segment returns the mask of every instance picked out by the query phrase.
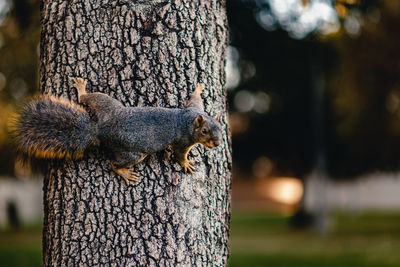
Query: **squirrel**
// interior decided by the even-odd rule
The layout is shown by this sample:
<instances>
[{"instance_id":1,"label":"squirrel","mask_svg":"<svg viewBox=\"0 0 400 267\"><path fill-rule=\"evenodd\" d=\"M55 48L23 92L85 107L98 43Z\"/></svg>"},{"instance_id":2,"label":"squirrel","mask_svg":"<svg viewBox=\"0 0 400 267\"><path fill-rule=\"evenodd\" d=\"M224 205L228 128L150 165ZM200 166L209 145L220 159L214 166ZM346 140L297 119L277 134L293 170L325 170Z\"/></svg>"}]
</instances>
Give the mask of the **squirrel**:
<instances>
[{"instance_id":1,"label":"squirrel","mask_svg":"<svg viewBox=\"0 0 400 267\"><path fill-rule=\"evenodd\" d=\"M209 148L217 147L222 141L222 131L219 122L219 115L213 118L205 114L202 100L200 95L204 88L204 84L198 84L183 109L175 108L151 107L125 107L117 100L103 93L98 92L92 93L86 92L86 81L82 78L72 78L73 85L78 91L78 105L65 99L49 95L43 95L27 104L20 113L14 128L17 147L17 151L27 158L50 159L78 159L83 157L85 151L92 146L99 146L104 147L112 153L111 169L125 180L127 186L130 182L138 182L140 177L132 168L148 155L164 149L171 145L177 159L186 174L195 171L194 162L186 157L193 145L199 143Z\"/></svg>"}]
</instances>

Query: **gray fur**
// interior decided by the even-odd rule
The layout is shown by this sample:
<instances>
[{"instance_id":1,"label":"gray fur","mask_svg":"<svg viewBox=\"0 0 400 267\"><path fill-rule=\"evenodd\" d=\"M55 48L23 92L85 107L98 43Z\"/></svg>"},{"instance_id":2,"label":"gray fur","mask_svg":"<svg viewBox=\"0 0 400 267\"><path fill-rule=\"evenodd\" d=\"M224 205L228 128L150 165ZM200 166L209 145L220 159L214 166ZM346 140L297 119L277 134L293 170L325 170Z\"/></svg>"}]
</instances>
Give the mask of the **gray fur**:
<instances>
[{"instance_id":1,"label":"gray fur","mask_svg":"<svg viewBox=\"0 0 400 267\"><path fill-rule=\"evenodd\" d=\"M107 119L104 121L100 114L98 127L100 143L110 150L115 154L115 165L121 167L128 167L139 162L148 155L164 149L168 146L172 144L176 153L184 153L185 149L191 146L198 142L193 137L194 127L193 122L200 113L206 118L206 121L214 134L214 139L220 141L221 137L221 130L219 124L212 118L208 116L198 109L189 108L185 109L172 109L157 107L123 107L117 106L107 115Z\"/></svg>"}]
</instances>

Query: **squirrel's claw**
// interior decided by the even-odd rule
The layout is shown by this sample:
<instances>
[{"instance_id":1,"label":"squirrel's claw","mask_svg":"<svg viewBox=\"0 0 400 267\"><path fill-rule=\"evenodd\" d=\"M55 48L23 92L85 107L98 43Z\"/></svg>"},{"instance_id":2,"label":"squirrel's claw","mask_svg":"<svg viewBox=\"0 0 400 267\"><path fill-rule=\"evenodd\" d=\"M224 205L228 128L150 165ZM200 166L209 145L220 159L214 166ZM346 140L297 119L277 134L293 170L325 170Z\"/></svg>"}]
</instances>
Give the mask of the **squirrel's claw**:
<instances>
[{"instance_id":1,"label":"squirrel's claw","mask_svg":"<svg viewBox=\"0 0 400 267\"><path fill-rule=\"evenodd\" d=\"M86 85L87 85L86 81L82 78L72 78L73 83L74 81L73 87L75 87L78 91L78 98L83 95L86 94Z\"/></svg>"},{"instance_id":2,"label":"squirrel's claw","mask_svg":"<svg viewBox=\"0 0 400 267\"><path fill-rule=\"evenodd\" d=\"M130 185L130 181L134 183L139 181L140 179L140 177L138 173L134 172L132 168L129 169L125 168L116 169L112 164L112 169L119 175L123 178L128 186Z\"/></svg>"},{"instance_id":3,"label":"squirrel's claw","mask_svg":"<svg viewBox=\"0 0 400 267\"><path fill-rule=\"evenodd\" d=\"M195 172L195 167L193 166L194 162L190 160L188 160L186 161L181 163L182 166L186 175L187 172L192 173L194 170Z\"/></svg>"},{"instance_id":4,"label":"squirrel's claw","mask_svg":"<svg viewBox=\"0 0 400 267\"><path fill-rule=\"evenodd\" d=\"M128 171L128 175L126 176L122 176L122 177L125 181L128 186L129 186L130 182L128 181L132 181L134 183L139 181L140 179L140 178L139 174L133 171L133 169L129 169Z\"/></svg>"},{"instance_id":5,"label":"squirrel's claw","mask_svg":"<svg viewBox=\"0 0 400 267\"><path fill-rule=\"evenodd\" d=\"M86 86L86 81L82 78L71 78L71 80L75 83L72 85L78 89L81 87L83 87L84 90Z\"/></svg>"},{"instance_id":6,"label":"squirrel's claw","mask_svg":"<svg viewBox=\"0 0 400 267\"><path fill-rule=\"evenodd\" d=\"M137 182L141 179L140 178L139 174L133 171L133 169L131 169L130 174L129 180L136 182Z\"/></svg>"}]
</instances>

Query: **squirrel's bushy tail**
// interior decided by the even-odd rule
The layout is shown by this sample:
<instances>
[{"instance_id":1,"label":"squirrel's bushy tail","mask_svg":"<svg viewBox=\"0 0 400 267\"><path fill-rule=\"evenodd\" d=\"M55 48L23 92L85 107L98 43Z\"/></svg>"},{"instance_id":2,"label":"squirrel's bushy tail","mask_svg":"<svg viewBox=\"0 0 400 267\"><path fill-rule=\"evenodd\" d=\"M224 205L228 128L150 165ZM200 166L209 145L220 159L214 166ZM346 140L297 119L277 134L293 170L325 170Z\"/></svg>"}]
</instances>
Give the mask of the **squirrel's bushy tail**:
<instances>
[{"instance_id":1,"label":"squirrel's bushy tail","mask_svg":"<svg viewBox=\"0 0 400 267\"><path fill-rule=\"evenodd\" d=\"M17 149L19 153L29 158L45 158L49 159L64 158L77 158L82 157L84 152L87 147L95 143L97 139L97 127L90 119L88 113L81 107L73 103L63 99L50 96L41 96L25 106L18 116L14 125L14 134L16 141Z\"/></svg>"}]
</instances>

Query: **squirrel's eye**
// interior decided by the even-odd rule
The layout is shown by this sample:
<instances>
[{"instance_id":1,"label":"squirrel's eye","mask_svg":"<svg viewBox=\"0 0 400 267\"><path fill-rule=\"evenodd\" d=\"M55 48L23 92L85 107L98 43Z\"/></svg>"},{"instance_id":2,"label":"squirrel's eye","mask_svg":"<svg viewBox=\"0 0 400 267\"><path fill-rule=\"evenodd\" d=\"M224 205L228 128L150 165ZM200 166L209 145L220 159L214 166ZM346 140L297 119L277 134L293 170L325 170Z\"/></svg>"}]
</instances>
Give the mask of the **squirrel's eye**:
<instances>
[{"instance_id":1,"label":"squirrel's eye","mask_svg":"<svg viewBox=\"0 0 400 267\"><path fill-rule=\"evenodd\" d=\"M202 134L207 134L208 130L205 128L202 129Z\"/></svg>"}]
</instances>

